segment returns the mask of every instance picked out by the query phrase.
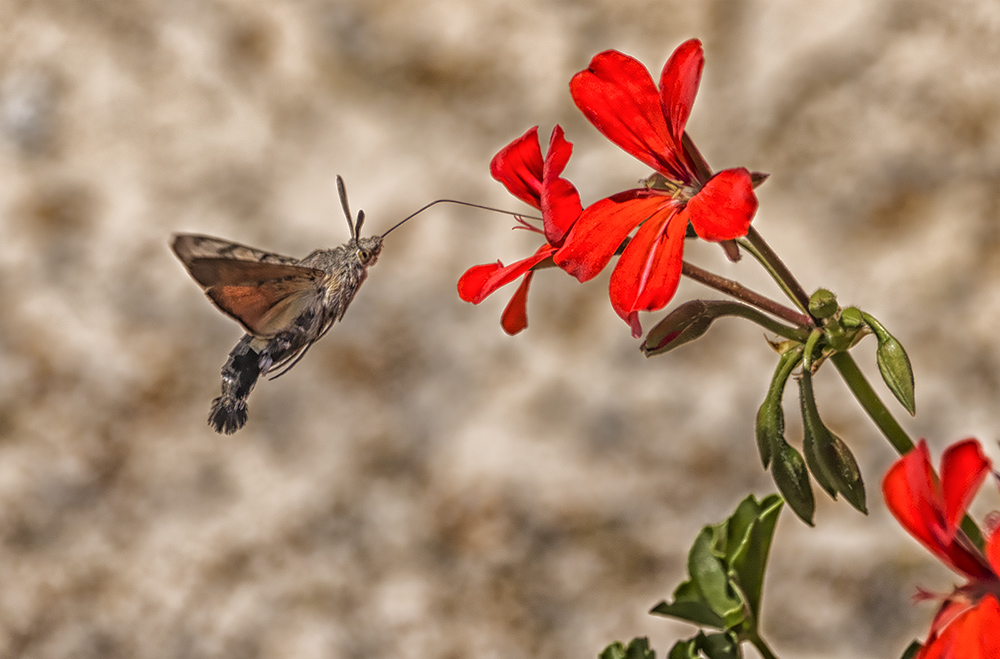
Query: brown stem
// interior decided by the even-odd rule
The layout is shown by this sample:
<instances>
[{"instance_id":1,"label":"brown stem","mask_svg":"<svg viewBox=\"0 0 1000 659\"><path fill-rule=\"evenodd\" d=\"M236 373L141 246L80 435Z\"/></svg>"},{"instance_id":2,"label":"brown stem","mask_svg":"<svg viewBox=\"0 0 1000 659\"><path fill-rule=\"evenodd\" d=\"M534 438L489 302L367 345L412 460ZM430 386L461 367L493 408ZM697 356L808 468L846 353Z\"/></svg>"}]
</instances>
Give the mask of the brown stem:
<instances>
[{"instance_id":1,"label":"brown stem","mask_svg":"<svg viewBox=\"0 0 1000 659\"><path fill-rule=\"evenodd\" d=\"M682 268L682 274L709 287L743 301L786 321L790 322L799 327L807 328L813 326L813 320L809 317L745 287L737 282L720 276L684 261Z\"/></svg>"}]
</instances>

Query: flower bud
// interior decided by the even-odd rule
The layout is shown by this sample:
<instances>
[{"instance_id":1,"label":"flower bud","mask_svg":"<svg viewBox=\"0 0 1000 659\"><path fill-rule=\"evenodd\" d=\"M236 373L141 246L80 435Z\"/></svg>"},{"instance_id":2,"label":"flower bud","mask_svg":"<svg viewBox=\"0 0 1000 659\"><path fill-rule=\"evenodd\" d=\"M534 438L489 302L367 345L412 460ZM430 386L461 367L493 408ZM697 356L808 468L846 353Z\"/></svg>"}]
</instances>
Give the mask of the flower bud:
<instances>
[{"instance_id":1,"label":"flower bud","mask_svg":"<svg viewBox=\"0 0 1000 659\"><path fill-rule=\"evenodd\" d=\"M867 313L862 313L863 319L872 330L877 338L878 344L876 355L878 366L883 379L887 386L911 416L915 414L914 379L911 365L907 355L901 343L887 331L881 323Z\"/></svg>"},{"instance_id":2,"label":"flower bud","mask_svg":"<svg viewBox=\"0 0 1000 659\"><path fill-rule=\"evenodd\" d=\"M809 311L812 316L818 319L823 319L832 317L836 313L838 306L836 296L828 290L824 289L819 289L810 297L809 304Z\"/></svg>"}]
</instances>

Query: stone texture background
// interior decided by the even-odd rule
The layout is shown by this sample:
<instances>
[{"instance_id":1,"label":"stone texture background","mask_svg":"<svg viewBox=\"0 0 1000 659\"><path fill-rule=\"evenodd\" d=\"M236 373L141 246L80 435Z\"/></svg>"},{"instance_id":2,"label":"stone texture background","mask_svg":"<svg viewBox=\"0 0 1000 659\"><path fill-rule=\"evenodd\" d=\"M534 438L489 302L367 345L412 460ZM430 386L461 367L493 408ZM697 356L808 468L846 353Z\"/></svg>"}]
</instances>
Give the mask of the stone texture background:
<instances>
[{"instance_id":1,"label":"stone texture background","mask_svg":"<svg viewBox=\"0 0 1000 659\"><path fill-rule=\"evenodd\" d=\"M593 657L609 641L647 634L661 654L692 629L645 614L684 577L684 553L701 525L721 519L749 489L762 496L773 489L758 463L750 429L775 361L758 329L738 323L721 323L705 341L647 362L607 303L606 276L584 287L554 271L535 278L529 331L512 340L498 328L504 292L475 309L456 298L454 282L469 264L525 256L536 244L505 217L441 206L393 235L346 319L290 375L253 393L249 426L234 438L217 437L204 423L222 362L241 331L205 300L166 247L172 231L199 231L294 256L347 240L333 180L340 172L374 232L438 196L520 208L487 173L493 153L532 125L562 123L577 149L567 172L589 203L648 174L594 131L572 106L566 83L600 49L623 49L657 72L676 44L694 35L704 40L708 64L689 130L715 168L740 165L771 173L756 224L810 289L824 284L883 320L907 345L917 372L918 416L903 423L935 447L975 433L996 457L1000 358L995 337L1000 308L1000 9L982 0L709 1L298 0L193 1L8 0L0 5L0 603L0 657ZM941 591L956 581L893 523L876 495L879 477L894 456L830 371L819 376L824 417L853 445L869 480L871 516L823 500L813 531L786 515L780 523L764 622L778 654L803 658L894 657L925 628L934 607L909 603L916 584ZM691 260L774 291L752 262L728 266L712 248L691 247ZM678 299L706 293L686 283ZM870 338L858 356L873 361Z\"/></svg>"}]
</instances>

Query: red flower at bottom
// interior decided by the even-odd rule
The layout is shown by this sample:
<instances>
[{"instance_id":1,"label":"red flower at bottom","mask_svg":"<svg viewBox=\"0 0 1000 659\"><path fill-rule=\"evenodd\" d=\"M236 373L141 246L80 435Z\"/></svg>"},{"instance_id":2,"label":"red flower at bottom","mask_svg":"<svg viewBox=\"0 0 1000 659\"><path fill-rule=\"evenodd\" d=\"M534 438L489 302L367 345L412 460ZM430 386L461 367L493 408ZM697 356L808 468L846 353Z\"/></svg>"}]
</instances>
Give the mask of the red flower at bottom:
<instances>
[{"instance_id":1,"label":"red flower at bottom","mask_svg":"<svg viewBox=\"0 0 1000 659\"><path fill-rule=\"evenodd\" d=\"M543 161L536 126L498 152L491 162L491 174L515 196L542 212L543 228L538 228L519 218L522 227L544 235L547 241L530 257L505 266L500 262L475 266L469 269L458 281L459 297L476 305L499 288L523 276L523 280L502 314L501 323L504 330L511 336L527 328L526 299L534 268L553 255L562 244L567 233L576 221L582 209L578 192L569 181L560 177L572 152L572 144L565 140L562 128L557 125L552 132L548 151Z\"/></svg>"},{"instance_id":2,"label":"red flower at bottom","mask_svg":"<svg viewBox=\"0 0 1000 659\"><path fill-rule=\"evenodd\" d=\"M967 578L967 582L945 598L932 623L929 635L917 659L990 659L1000 657L1000 528L993 530L987 539L984 553L961 530L960 525L970 503L992 466L976 439L968 439L952 445L943 454L940 480L935 476L925 440L895 463L883 479L883 493L888 507L901 525L949 567Z\"/></svg>"}]
</instances>

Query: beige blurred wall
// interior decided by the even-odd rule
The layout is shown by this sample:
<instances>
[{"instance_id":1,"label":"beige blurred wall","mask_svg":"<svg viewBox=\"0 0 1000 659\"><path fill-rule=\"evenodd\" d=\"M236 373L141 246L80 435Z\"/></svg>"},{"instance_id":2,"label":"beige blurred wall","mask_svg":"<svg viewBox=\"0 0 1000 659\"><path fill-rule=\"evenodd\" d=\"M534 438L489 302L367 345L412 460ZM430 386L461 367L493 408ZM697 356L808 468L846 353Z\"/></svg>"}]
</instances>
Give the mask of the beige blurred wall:
<instances>
[{"instance_id":1,"label":"beige blurred wall","mask_svg":"<svg viewBox=\"0 0 1000 659\"><path fill-rule=\"evenodd\" d=\"M879 317L908 346L917 374L918 416L903 423L939 451L948 441L977 434L997 458L1000 289L1000 7L985 1L704 2L232 1L8 0L0 5L0 586L0 657L592 657L611 640L649 635L660 654L694 630L645 614L684 577L684 553L700 527L724 517L749 490L763 496L773 489L756 456L751 425L775 361L758 328L731 322L675 354L646 361L607 301L606 275L585 287L553 270L536 276L529 305L531 329L512 339L498 328L506 290L477 308L457 300L454 282L470 264L524 257L537 243L503 216L441 206L393 234L345 320L290 374L253 392L248 428L234 437L217 437L204 423L222 364L241 330L209 305L166 246L172 231L199 231L297 257L348 238L333 183L338 172L375 232L439 196L522 209L487 173L494 152L531 126L561 124L577 148L567 171L587 203L630 186L649 172L598 135L573 106L566 84L599 51L613 47L638 57L656 73L678 43L696 35L705 44L707 64L689 130L714 168L741 166L770 173L755 224L810 289L823 285ZM814 531L786 515L779 528L763 624L781 657L896 657L925 628L934 608L909 602L916 585L944 591L956 580L894 525L877 498L877 480L894 457L830 371L819 376L823 417L854 447L869 483L870 517L822 500ZM750 261L730 266L712 249L691 246L691 259L777 295ZM685 282L678 300L706 293ZM871 362L870 340L857 351Z\"/></svg>"}]
</instances>

